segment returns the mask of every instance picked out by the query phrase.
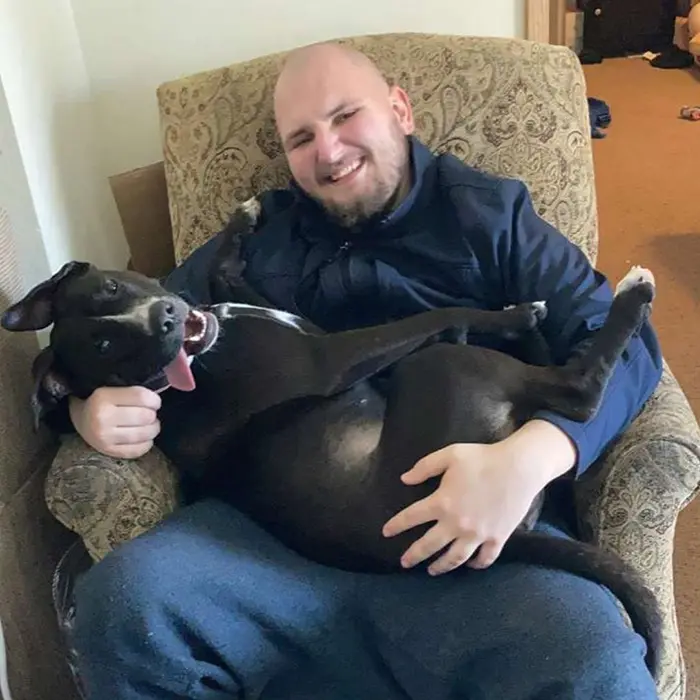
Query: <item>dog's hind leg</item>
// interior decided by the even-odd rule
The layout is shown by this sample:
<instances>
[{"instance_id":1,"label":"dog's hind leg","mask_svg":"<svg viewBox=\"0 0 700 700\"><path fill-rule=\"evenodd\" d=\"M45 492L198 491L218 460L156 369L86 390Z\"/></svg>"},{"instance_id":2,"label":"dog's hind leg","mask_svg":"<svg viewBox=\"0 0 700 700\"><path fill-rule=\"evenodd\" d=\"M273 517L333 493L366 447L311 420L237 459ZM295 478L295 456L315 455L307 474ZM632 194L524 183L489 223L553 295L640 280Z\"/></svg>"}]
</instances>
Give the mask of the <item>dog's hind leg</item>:
<instances>
[{"instance_id":1,"label":"dog's hind leg","mask_svg":"<svg viewBox=\"0 0 700 700\"><path fill-rule=\"evenodd\" d=\"M573 358L563 367L532 368L526 390L530 397L537 397L541 402L541 408L557 412L573 420L584 421L595 415L615 365L632 337L647 317L655 292L654 278L650 271L639 267L633 267L618 285L605 323L594 335L587 350Z\"/></svg>"}]
</instances>

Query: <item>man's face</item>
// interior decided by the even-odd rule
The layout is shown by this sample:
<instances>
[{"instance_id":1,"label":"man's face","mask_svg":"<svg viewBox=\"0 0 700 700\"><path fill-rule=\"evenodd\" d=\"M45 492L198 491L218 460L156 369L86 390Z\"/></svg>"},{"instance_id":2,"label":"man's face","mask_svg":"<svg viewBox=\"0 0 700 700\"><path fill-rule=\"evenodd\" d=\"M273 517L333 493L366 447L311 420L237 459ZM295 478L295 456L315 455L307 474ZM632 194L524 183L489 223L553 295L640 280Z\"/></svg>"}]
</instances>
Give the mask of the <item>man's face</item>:
<instances>
[{"instance_id":1,"label":"man's face","mask_svg":"<svg viewBox=\"0 0 700 700\"><path fill-rule=\"evenodd\" d=\"M400 88L389 89L373 72L332 54L326 61L322 57L298 71L280 86L276 100L277 124L292 174L300 187L319 203L344 226L352 226L401 200L410 187L409 149L406 137L413 129L410 105L406 96Z\"/></svg>"}]
</instances>

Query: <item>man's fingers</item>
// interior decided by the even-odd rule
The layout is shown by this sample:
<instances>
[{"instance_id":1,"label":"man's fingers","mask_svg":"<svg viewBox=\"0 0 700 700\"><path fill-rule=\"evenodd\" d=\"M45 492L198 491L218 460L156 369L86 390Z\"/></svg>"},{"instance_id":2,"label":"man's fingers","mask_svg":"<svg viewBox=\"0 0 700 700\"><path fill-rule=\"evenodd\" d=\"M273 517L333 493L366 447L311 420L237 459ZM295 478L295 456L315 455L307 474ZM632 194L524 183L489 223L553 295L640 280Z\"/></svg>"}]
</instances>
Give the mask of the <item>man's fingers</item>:
<instances>
[{"instance_id":1,"label":"man's fingers","mask_svg":"<svg viewBox=\"0 0 700 700\"><path fill-rule=\"evenodd\" d=\"M463 539L457 539L445 553L429 566L428 573L432 575L438 575L446 573L455 569L464 564L473 554L476 549L479 545L478 541L471 541Z\"/></svg>"},{"instance_id":2,"label":"man's fingers","mask_svg":"<svg viewBox=\"0 0 700 700\"><path fill-rule=\"evenodd\" d=\"M117 429L151 425L152 423L157 422L158 418L156 411L150 408L146 408L134 406L123 407L116 413L118 420L116 427Z\"/></svg>"},{"instance_id":3,"label":"man's fingers","mask_svg":"<svg viewBox=\"0 0 700 700\"><path fill-rule=\"evenodd\" d=\"M147 425L141 425L125 428L120 428L114 431L114 435L113 444L121 446L130 445L139 445L146 442L152 442L160 432L161 426L159 419Z\"/></svg>"},{"instance_id":4,"label":"man's fingers","mask_svg":"<svg viewBox=\"0 0 700 700\"><path fill-rule=\"evenodd\" d=\"M161 408L162 400L159 394L149 389L139 386L123 387L103 388L96 390L96 393L102 391L106 392L109 391L109 402L116 406L125 407L142 407L157 411Z\"/></svg>"},{"instance_id":5,"label":"man's fingers","mask_svg":"<svg viewBox=\"0 0 700 700\"><path fill-rule=\"evenodd\" d=\"M432 498L428 497L412 504L393 517L384 525L383 534L387 538L398 534L416 526L436 519L432 511Z\"/></svg>"},{"instance_id":6,"label":"man's fingers","mask_svg":"<svg viewBox=\"0 0 700 700\"><path fill-rule=\"evenodd\" d=\"M401 559L401 563L403 567L409 568L427 559L447 546L453 539L440 524L436 524L422 537L410 546Z\"/></svg>"},{"instance_id":7,"label":"man's fingers","mask_svg":"<svg viewBox=\"0 0 700 700\"><path fill-rule=\"evenodd\" d=\"M467 562L467 565L472 568L479 569L483 569L487 568L493 564L501 553L504 543L500 543L490 540L481 545L477 554L473 560Z\"/></svg>"},{"instance_id":8,"label":"man's fingers","mask_svg":"<svg viewBox=\"0 0 700 700\"><path fill-rule=\"evenodd\" d=\"M146 454L153 446L153 441L146 441L139 443L131 443L113 447L109 449L106 453L113 457L123 459L136 459Z\"/></svg>"},{"instance_id":9,"label":"man's fingers","mask_svg":"<svg viewBox=\"0 0 700 700\"><path fill-rule=\"evenodd\" d=\"M407 484L414 485L441 474L446 470L449 465L449 453L450 447L447 447L430 454L417 461L411 469L401 475L402 481Z\"/></svg>"}]
</instances>

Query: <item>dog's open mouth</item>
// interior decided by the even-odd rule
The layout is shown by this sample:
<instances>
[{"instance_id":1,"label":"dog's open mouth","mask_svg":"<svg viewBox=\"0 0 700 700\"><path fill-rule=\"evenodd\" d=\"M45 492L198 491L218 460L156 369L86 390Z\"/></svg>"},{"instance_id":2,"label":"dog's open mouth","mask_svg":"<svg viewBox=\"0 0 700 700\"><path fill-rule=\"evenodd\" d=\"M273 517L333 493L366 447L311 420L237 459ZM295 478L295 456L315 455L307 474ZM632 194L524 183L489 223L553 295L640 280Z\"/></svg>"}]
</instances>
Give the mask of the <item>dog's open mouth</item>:
<instances>
[{"instance_id":1,"label":"dog's open mouth","mask_svg":"<svg viewBox=\"0 0 700 700\"><path fill-rule=\"evenodd\" d=\"M218 334L218 321L212 313L191 309L184 323L184 342L178 353L172 362L163 369L170 387L185 391L192 391L195 387L195 381L190 367L193 357L207 351L214 343Z\"/></svg>"}]
</instances>

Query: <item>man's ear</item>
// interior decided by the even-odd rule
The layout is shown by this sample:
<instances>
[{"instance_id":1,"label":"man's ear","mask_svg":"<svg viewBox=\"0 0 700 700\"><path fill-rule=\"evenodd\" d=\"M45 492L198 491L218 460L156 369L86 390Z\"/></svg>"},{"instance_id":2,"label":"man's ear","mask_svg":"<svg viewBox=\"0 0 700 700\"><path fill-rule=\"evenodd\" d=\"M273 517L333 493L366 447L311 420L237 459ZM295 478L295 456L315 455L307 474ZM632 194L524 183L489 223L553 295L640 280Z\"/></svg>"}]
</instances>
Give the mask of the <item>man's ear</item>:
<instances>
[{"instance_id":1,"label":"man's ear","mask_svg":"<svg viewBox=\"0 0 700 700\"><path fill-rule=\"evenodd\" d=\"M20 331L37 330L45 328L53 323L53 298L60 283L71 276L83 274L90 268L90 263L72 261L63 265L61 269L49 279L36 285L24 298L14 304L5 311L0 320L1 327L11 331Z\"/></svg>"},{"instance_id":2,"label":"man's ear","mask_svg":"<svg viewBox=\"0 0 700 700\"><path fill-rule=\"evenodd\" d=\"M406 91L398 85L392 85L390 89L390 98L393 110L402 130L405 135L409 135L413 133L415 129L415 125L412 105L409 97Z\"/></svg>"},{"instance_id":3,"label":"man's ear","mask_svg":"<svg viewBox=\"0 0 700 700\"><path fill-rule=\"evenodd\" d=\"M55 367L55 354L50 346L43 349L34 360L32 367L32 374L34 381L33 391L31 397L31 404L34 420L34 426L37 430L41 422L48 411L53 408L63 399L71 393L69 385L66 379Z\"/></svg>"}]
</instances>

